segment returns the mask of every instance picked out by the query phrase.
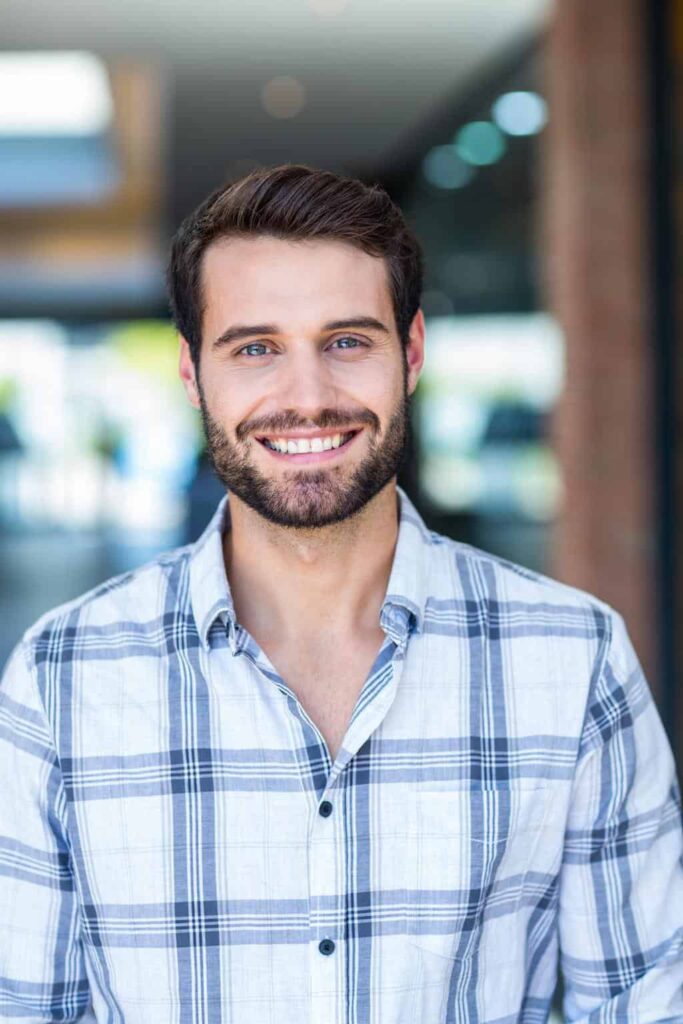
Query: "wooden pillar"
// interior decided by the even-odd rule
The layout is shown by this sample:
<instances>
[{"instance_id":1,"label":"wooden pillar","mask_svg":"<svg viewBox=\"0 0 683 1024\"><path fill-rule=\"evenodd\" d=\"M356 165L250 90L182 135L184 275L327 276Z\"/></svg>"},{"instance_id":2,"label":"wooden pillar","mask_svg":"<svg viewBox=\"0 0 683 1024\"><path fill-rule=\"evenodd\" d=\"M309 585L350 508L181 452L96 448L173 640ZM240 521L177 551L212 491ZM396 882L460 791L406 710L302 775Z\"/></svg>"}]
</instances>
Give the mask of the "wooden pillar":
<instances>
[{"instance_id":1,"label":"wooden pillar","mask_svg":"<svg viewBox=\"0 0 683 1024\"><path fill-rule=\"evenodd\" d=\"M589 591L613 605L623 616L656 695L659 689L657 657L657 469L654 408L655 355L650 300L648 47L644 4L637 0L556 0L548 31L544 62L550 120L543 137L543 202L542 243L547 304L560 323L566 341L566 386L554 423L554 443L560 459L565 485L564 502L554 535L552 574Z\"/></svg>"}]
</instances>

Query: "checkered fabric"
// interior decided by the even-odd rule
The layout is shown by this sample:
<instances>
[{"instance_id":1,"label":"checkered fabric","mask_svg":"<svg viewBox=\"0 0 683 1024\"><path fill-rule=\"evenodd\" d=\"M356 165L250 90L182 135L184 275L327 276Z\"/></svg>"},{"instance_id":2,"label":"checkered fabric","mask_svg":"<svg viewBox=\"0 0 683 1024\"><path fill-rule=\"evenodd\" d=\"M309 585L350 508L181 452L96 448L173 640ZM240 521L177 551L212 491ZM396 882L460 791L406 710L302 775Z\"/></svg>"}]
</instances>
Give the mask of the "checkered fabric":
<instances>
[{"instance_id":1,"label":"checkered fabric","mask_svg":"<svg viewBox=\"0 0 683 1024\"><path fill-rule=\"evenodd\" d=\"M592 596L430 531L399 487L400 533L380 620L385 636L333 764L319 729L253 638L236 620L222 557L221 532L231 526L227 495L201 538L48 613L27 631L9 658L0 688L0 1020L148 1024L514 1024L546 1021L559 969L563 976L567 1020L590 1022L683 1022L683 849L680 802L671 750L621 616Z\"/></svg>"}]
</instances>

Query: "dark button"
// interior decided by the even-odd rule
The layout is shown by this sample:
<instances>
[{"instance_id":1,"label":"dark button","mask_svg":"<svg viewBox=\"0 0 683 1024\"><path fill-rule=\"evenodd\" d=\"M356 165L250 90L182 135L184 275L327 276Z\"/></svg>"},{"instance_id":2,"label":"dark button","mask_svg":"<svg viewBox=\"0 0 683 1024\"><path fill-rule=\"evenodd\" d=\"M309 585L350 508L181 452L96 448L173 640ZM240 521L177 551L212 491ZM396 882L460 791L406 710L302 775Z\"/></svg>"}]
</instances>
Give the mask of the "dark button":
<instances>
[{"instance_id":1,"label":"dark button","mask_svg":"<svg viewBox=\"0 0 683 1024\"><path fill-rule=\"evenodd\" d=\"M325 800L319 805L319 814L323 817L327 817L331 815L333 808L332 802Z\"/></svg>"},{"instance_id":2,"label":"dark button","mask_svg":"<svg viewBox=\"0 0 683 1024\"><path fill-rule=\"evenodd\" d=\"M319 951L324 955L328 956L333 952L335 948L335 944L332 940L328 939L323 939L319 944Z\"/></svg>"}]
</instances>

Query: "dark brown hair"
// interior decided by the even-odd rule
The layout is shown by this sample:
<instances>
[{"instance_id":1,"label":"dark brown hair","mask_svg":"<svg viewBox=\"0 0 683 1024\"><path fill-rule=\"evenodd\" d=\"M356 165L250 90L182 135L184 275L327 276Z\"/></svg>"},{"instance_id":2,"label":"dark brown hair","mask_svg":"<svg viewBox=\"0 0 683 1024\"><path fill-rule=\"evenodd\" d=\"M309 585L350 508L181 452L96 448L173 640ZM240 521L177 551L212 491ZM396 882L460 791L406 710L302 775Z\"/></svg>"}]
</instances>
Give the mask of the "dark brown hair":
<instances>
[{"instance_id":1,"label":"dark brown hair","mask_svg":"<svg viewBox=\"0 0 683 1024\"><path fill-rule=\"evenodd\" d=\"M368 186L358 180L299 164L286 164L272 168L260 168L217 189L183 221L173 239L167 277L172 315L179 332L188 342L195 368L199 367L202 321L204 309L201 276L203 253L212 242L225 237L269 235L288 240L328 239L346 241L373 256L383 257L387 264L397 330L403 346L407 343L409 328L420 303L423 277L423 259L419 243L407 225L400 210L380 185Z\"/></svg>"}]
</instances>

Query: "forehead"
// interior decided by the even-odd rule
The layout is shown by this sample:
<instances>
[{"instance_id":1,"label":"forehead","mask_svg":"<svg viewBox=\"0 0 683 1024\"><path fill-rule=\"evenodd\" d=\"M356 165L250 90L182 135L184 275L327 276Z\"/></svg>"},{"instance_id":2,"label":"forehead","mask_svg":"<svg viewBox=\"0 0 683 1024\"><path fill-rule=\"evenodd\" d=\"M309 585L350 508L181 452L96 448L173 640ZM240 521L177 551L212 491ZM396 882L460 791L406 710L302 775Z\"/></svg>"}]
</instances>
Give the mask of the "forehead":
<instances>
[{"instance_id":1,"label":"forehead","mask_svg":"<svg viewBox=\"0 0 683 1024\"><path fill-rule=\"evenodd\" d=\"M202 273L205 327L222 329L228 320L284 323L287 318L295 322L336 319L349 312L388 317L391 323L392 302L387 265L383 258L371 256L351 244L335 240L291 241L264 236L254 238L229 238L212 243L204 254Z\"/></svg>"}]
</instances>

